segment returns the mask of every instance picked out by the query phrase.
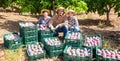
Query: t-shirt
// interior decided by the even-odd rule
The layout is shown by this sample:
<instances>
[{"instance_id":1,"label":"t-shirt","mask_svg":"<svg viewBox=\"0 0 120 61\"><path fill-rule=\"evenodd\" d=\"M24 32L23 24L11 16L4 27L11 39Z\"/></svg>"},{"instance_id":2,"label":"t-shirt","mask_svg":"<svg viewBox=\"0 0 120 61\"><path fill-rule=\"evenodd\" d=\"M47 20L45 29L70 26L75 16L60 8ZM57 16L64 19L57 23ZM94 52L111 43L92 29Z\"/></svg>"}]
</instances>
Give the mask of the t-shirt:
<instances>
[{"instance_id":1,"label":"t-shirt","mask_svg":"<svg viewBox=\"0 0 120 61\"><path fill-rule=\"evenodd\" d=\"M50 21L51 17L48 16L46 20L45 20L43 16L39 18L38 23L40 25L48 25L49 21Z\"/></svg>"},{"instance_id":2,"label":"t-shirt","mask_svg":"<svg viewBox=\"0 0 120 61\"><path fill-rule=\"evenodd\" d=\"M68 20L68 24L72 27L78 27L79 26L78 19L77 18L73 16L73 19L71 21L69 15L67 18Z\"/></svg>"},{"instance_id":3,"label":"t-shirt","mask_svg":"<svg viewBox=\"0 0 120 61\"><path fill-rule=\"evenodd\" d=\"M58 15L56 15L52 17L49 23L50 25L51 23L54 27L58 25L59 24L63 23L68 20L67 19L66 15L61 16L61 18L58 18Z\"/></svg>"}]
</instances>

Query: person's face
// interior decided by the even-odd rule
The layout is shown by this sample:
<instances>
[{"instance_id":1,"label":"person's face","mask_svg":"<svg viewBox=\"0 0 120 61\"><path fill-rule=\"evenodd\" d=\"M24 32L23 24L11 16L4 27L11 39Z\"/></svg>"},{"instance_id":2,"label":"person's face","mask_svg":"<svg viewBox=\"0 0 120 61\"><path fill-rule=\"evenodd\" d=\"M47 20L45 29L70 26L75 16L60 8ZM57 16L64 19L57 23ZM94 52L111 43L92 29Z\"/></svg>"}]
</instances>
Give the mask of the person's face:
<instances>
[{"instance_id":1,"label":"person's face","mask_svg":"<svg viewBox=\"0 0 120 61\"><path fill-rule=\"evenodd\" d=\"M58 15L60 15L60 16L64 14L64 10L60 9L58 11Z\"/></svg>"},{"instance_id":2,"label":"person's face","mask_svg":"<svg viewBox=\"0 0 120 61\"><path fill-rule=\"evenodd\" d=\"M45 12L44 11L43 16L47 17L45 16L48 16L48 14L49 13Z\"/></svg>"},{"instance_id":3,"label":"person's face","mask_svg":"<svg viewBox=\"0 0 120 61\"><path fill-rule=\"evenodd\" d=\"M71 17L73 17L73 12L69 12L68 16L69 15Z\"/></svg>"}]
</instances>

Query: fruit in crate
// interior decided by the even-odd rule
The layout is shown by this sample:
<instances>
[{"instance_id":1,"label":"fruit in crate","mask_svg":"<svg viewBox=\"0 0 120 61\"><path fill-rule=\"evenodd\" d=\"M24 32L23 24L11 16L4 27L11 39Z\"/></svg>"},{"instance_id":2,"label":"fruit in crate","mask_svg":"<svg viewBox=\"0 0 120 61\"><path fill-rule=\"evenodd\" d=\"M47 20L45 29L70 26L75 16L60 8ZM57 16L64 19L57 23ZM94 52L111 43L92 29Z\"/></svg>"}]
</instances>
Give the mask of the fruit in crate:
<instances>
[{"instance_id":1,"label":"fruit in crate","mask_svg":"<svg viewBox=\"0 0 120 61\"><path fill-rule=\"evenodd\" d=\"M79 48L76 49L71 47L68 47L66 52L67 52L68 55L78 56L82 57L91 56L92 54L91 50L86 48L81 49Z\"/></svg>"},{"instance_id":2,"label":"fruit in crate","mask_svg":"<svg viewBox=\"0 0 120 61\"><path fill-rule=\"evenodd\" d=\"M20 38L20 36L16 34L9 34L4 37L8 40L13 40L19 38Z\"/></svg>"},{"instance_id":3,"label":"fruit in crate","mask_svg":"<svg viewBox=\"0 0 120 61\"><path fill-rule=\"evenodd\" d=\"M73 32L67 35L69 36L66 38L71 39L80 39L81 35L81 33L79 32Z\"/></svg>"},{"instance_id":4,"label":"fruit in crate","mask_svg":"<svg viewBox=\"0 0 120 61\"><path fill-rule=\"evenodd\" d=\"M93 37L88 37L86 38L86 42L85 46L100 46L101 45L100 42L100 37L96 36L91 36Z\"/></svg>"},{"instance_id":5,"label":"fruit in crate","mask_svg":"<svg viewBox=\"0 0 120 61\"><path fill-rule=\"evenodd\" d=\"M38 44L34 44L28 45L27 49L28 47L28 53L32 56L40 54L41 54L45 51L43 51L41 46L37 43Z\"/></svg>"},{"instance_id":6,"label":"fruit in crate","mask_svg":"<svg viewBox=\"0 0 120 61\"><path fill-rule=\"evenodd\" d=\"M20 26L23 27L31 27L36 26L31 22L26 22L24 23L20 23Z\"/></svg>"},{"instance_id":7,"label":"fruit in crate","mask_svg":"<svg viewBox=\"0 0 120 61\"><path fill-rule=\"evenodd\" d=\"M59 45L61 45L61 42L57 39L46 38L45 41L46 43L52 46Z\"/></svg>"},{"instance_id":8,"label":"fruit in crate","mask_svg":"<svg viewBox=\"0 0 120 61\"><path fill-rule=\"evenodd\" d=\"M103 56L105 58L115 59L120 60L120 52L116 50L112 50L102 49L97 49L97 51L98 55Z\"/></svg>"}]
</instances>

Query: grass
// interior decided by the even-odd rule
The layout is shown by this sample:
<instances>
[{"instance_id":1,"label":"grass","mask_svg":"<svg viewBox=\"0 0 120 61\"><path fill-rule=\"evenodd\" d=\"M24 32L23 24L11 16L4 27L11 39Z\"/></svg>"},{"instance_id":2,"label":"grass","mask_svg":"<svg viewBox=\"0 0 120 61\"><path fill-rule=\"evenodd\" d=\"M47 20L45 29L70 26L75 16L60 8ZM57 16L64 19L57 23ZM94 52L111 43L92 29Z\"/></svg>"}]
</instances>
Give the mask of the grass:
<instances>
[{"instance_id":1,"label":"grass","mask_svg":"<svg viewBox=\"0 0 120 61\"><path fill-rule=\"evenodd\" d=\"M105 27L105 23L100 21L98 24L98 26L102 28Z\"/></svg>"},{"instance_id":2,"label":"grass","mask_svg":"<svg viewBox=\"0 0 120 61\"><path fill-rule=\"evenodd\" d=\"M23 61L23 57L25 57L25 53L22 48L20 48L15 50L11 50L5 49L4 51L5 55L4 55L7 60L10 61ZM20 60L20 58L21 58L21 59Z\"/></svg>"},{"instance_id":3,"label":"grass","mask_svg":"<svg viewBox=\"0 0 120 61\"><path fill-rule=\"evenodd\" d=\"M90 13L87 15L87 19L93 19L93 15L94 14Z\"/></svg>"},{"instance_id":4,"label":"grass","mask_svg":"<svg viewBox=\"0 0 120 61\"><path fill-rule=\"evenodd\" d=\"M102 44L103 48L111 48L111 44L109 40L105 39L103 39L103 43Z\"/></svg>"},{"instance_id":5,"label":"grass","mask_svg":"<svg viewBox=\"0 0 120 61\"><path fill-rule=\"evenodd\" d=\"M118 46L115 44L113 40L104 39L103 37L103 44L102 42L103 46L102 44L103 48L108 49L116 50L120 50L120 45Z\"/></svg>"}]
</instances>

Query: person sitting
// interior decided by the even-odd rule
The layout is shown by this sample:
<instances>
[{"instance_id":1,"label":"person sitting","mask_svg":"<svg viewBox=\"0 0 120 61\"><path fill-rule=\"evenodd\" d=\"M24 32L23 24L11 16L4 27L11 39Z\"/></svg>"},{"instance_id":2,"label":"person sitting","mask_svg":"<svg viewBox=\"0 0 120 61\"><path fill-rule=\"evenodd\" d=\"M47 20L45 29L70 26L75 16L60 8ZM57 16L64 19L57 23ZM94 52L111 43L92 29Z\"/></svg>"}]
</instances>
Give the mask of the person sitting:
<instances>
[{"instance_id":1,"label":"person sitting","mask_svg":"<svg viewBox=\"0 0 120 61\"><path fill-rule=\"evenodd\" d=\"M41 27L48 27L48 24L51 18L52 17L48 16L50 13L50 11L46 9L43 9L41 12L41 14L44 16L39 17L38 22L39 29Z\"/></svg>"},{"instance_id":2,"label":"person sitting","mask_svg":"<svg viewBox=\"0 0 120 61\"><path fill-rule=\"evenodd\" d=\"M70 31L80 31L79 26L78 19L73 15L75 15L75 11L73 10L68 10L67 14L69 15L67 16L68 22L68 26Z\"/></svg>"},{"instance_id":3,"label":"person sitting","mask_svg":"<svg viewBox=\"0 0 120 61\"><path fill-rule=\"evenodd\" d=\"M54 36L58 36L58 32L63 32L63 36L62 39L64 40L66 35L68 31L68 29L67 24L68 24L67 20L67 16L65 15L65 11L64 7L61 7L57 8L56 12L57 10L57 14L52 17L49 23L50 28L54 31Z\"/></svg>"}]
</instances>

